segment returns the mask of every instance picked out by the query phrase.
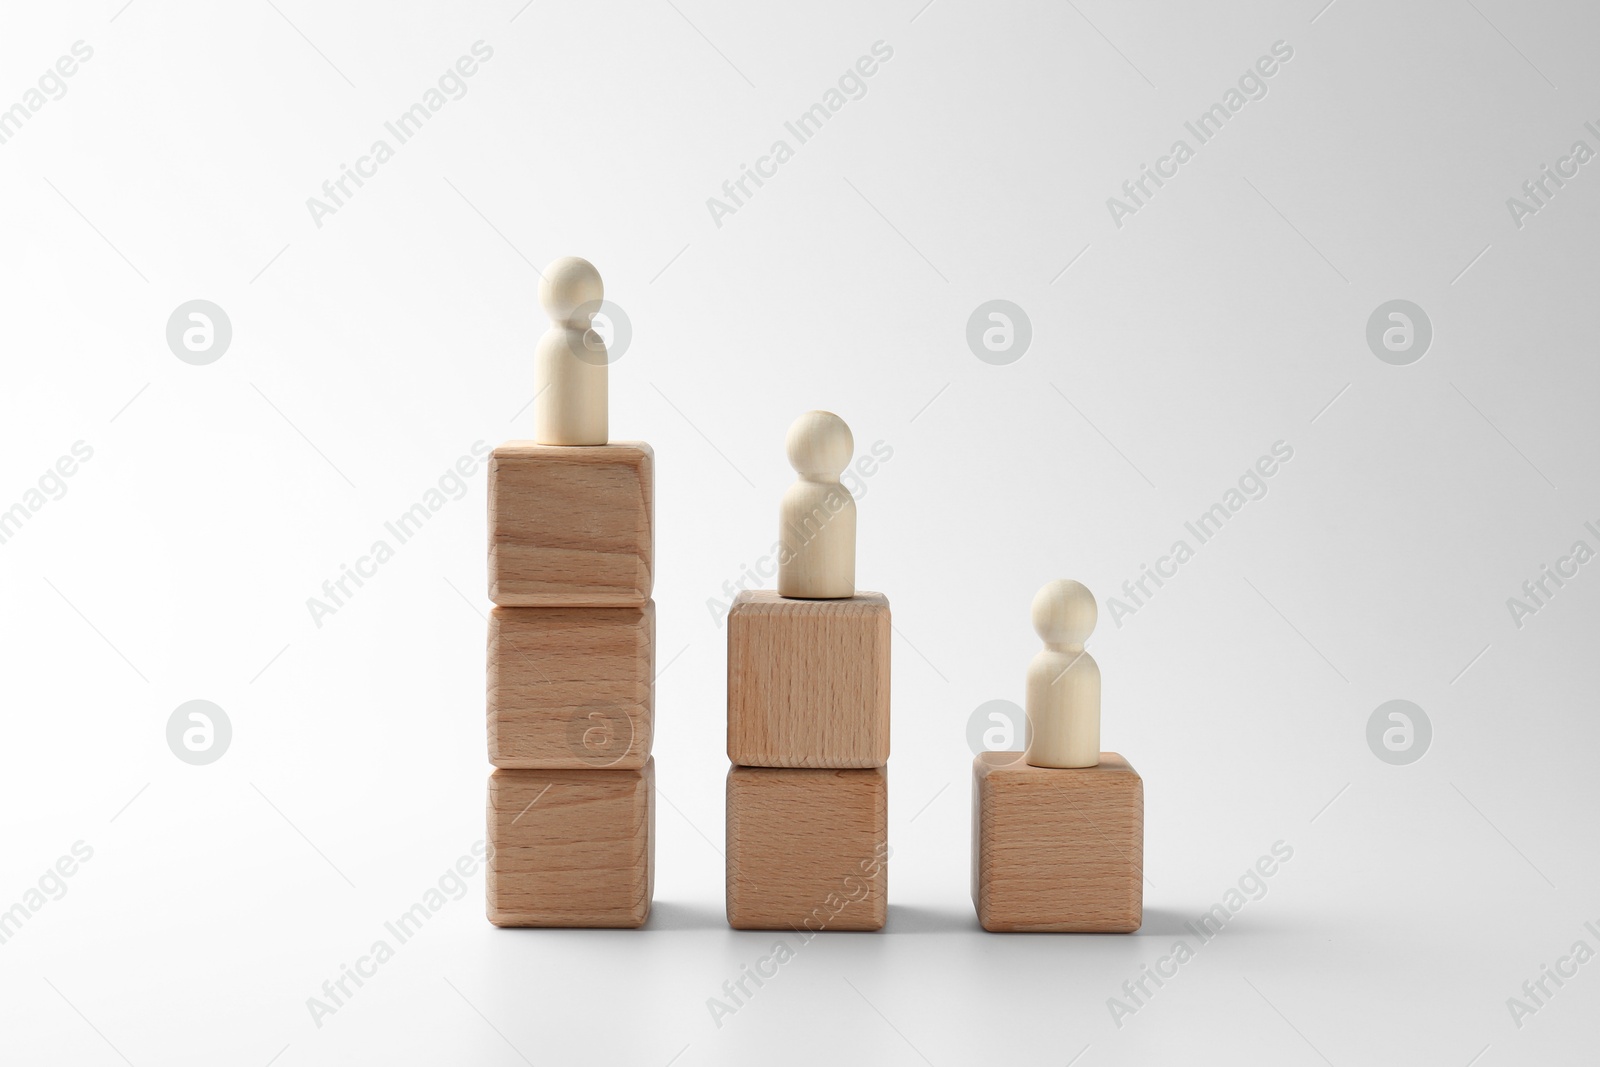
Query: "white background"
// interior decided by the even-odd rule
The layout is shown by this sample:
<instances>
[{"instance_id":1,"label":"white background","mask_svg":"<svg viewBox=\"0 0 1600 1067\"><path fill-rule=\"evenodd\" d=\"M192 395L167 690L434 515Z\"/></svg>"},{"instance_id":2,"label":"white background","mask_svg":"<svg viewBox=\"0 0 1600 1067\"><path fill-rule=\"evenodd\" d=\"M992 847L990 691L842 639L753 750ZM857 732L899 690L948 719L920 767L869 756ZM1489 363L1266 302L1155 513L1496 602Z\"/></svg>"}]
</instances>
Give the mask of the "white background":
<instances>
[{"instance_id":1,"label":"white background","mask_svg":"<svg viewBox=\"0 0 1600 1067\"><path fill-rule=\"evenodd\" d=\"M1590 563L1519 629L1505 602L1600 520L1594 403L1599 164L1591 164L1518 229L1505 202L1600 120L1593 11L1578 3L1027 4L804 4L785 10L687 0L608 5L110 1L6 7L0 34L0 107L10 107L80 39L94 55L0 150L5 387L0 403L0 507L10 507L80 439L94 454L0 551L5 706L0 765L0 908L11 907L79 840L94 854L0 951L0 1060L94 1064L972 1062L1518 1063L1592 1059L1600 964L1591 962L1518 1028L1505 1001L1600 922L1594 766L1600 564ZM320 1028L306 1005L483 835L484 475L319 628L305 605L472 446L529 434L537 266L566 253L591 258L635 330L611 377L613 436L651 441L658 456L658 835L655 916L644 932L499 931L483 919L481 874ZM723 924L724 637L706 603L773 542L788 420L819 406L894 450L860 501L859 583L894 605L891 916L884 933L819 937L720 1028L705 1003L774 941ZM1100 594L1105 747L1125 753L1147 782L1146 927L1127 937L990 936L977 930L968 895L970 713L988 699L1021 700L1033 590L1064 575ZM1120 1028L1106 1002L1280 839L1295 850L1267 890ZM1280 439L1295 458L1137 614L1112 624L1105 603ZM1294 58L1135 215L1114 226L1105 203L1281 39ZM305 205L479 39L495 50L466 87L319 229ZM705 205L880 40L894 56L765 186L718 226ZM1419 363L1388 366L1366 346L1367 316L1395 297L1424 307L1436 335ZM1424 707L1435 735L1421 762L1390 767L1367 749L1367 717L1395 697ZM173 708L200 697L227 710L232 747L208 767L180 763L164 740ZM967 316L994 297L1026 309L1034 341L1019 362L993 367L967 349ZM235 333L222 359L192 367L166 347L167 316L195 297L223 306Z\"/></svg>"}]
</instances>

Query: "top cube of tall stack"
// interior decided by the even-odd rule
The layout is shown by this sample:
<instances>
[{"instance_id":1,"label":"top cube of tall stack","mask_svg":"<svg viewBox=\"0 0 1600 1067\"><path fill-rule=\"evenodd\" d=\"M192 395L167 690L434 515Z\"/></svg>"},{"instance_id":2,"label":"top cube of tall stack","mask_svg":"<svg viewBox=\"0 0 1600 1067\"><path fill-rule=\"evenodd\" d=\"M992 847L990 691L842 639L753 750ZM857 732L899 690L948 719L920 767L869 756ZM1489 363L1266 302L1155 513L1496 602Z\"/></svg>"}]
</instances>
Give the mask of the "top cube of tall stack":
<instances>
[{"instance_id":1,"label":"top cube of tall stack","mask_svg":"<svg viewBox=\"0 0 1600 1067\"><path fill-rule=\"evenodd\" d=\"M654 523L653 500L653 450L642 441L580 447L542 445L529 441L512 441L495 448L489 464L488 545L489 598L500 607L641 607L651 598L653 583Z\"/></svg>"}]
</instances>

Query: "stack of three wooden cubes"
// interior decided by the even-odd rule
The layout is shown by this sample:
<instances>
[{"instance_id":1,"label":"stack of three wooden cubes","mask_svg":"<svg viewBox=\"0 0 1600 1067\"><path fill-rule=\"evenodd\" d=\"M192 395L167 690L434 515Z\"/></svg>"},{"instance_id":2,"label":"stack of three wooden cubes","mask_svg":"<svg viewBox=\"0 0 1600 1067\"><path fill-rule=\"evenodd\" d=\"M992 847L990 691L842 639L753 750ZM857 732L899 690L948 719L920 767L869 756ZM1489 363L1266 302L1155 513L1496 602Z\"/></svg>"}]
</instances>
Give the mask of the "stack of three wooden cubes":
<instances>
[{"instance_id":1,"label":"stack of three wooden cubes","mask_svg":"<svg viewBox=\"0 0 1600 1067\"><path fill-rule=\"evenodd\" d=\"M494 771L489 780L487 906L489 921L502 926L638 927L646 923L653 895L654 793L653 733L655 618L653 599L654 498L653 451L640 441L572 446L513 441L494 450L489 468L489 594L495 605L489 623L487 670L488 748Z\"/></svg>"}]
</instances>

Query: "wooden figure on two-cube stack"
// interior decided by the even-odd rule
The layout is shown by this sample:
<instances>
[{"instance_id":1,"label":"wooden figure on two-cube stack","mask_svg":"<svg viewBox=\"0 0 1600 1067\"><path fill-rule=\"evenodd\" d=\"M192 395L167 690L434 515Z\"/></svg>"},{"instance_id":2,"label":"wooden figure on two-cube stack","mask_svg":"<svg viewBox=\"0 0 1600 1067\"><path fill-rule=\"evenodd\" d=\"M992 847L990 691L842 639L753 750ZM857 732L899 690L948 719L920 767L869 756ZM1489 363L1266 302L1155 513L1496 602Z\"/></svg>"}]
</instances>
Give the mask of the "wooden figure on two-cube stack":
<instances>
[{"instance_id":1,"label":"wooden figure on two-cube stack","mask_svg":"<svg viewBox=\"0 0 1600 1067\"><path fill-rule=\"evenodd\" d=\"M726 801L726 908L729 925L739 929L877 930L886 922L887 778L890 732L890 610L886 596L855 590L856 502L838 479L854 455L852 433L840 417L816 410L800 416L788 430L786 452L799 478L784 495L780 511L778 589L739 592L728 614L727 737L730 763Z\"/></svg>"},{"instance_id":2,"label":"wooden figure on two-cube stack","mask_svg":"<svg viewBox=\"0 0 1600 1067\"><path fill-rule=\"evenodd\" d=\"M540 281L539 300L553 323L536 348L535 440L507 442L494 450L489 467L489 596L495 605L489 623L486 690L489 756L496 769L489 778L487 906L489 921L502 926L638 927L648 919L653 890L654 766L651 750L654 704L653 453L648 443L608 441L607 348L590 323L604 296L600 276L587 261L568 257L550 264Z\"/></svg>"},{"instance_id":3,"label":"wooden figure on two-cube stack","mask_svg":"<svg viewBox=\"0 0 1600 1067\"><path fill-rule=\"evenodd\" d=\"M1132 932L1142 923L1143 782L1120 754L1099 751L1101 680L1098 666L1084 648L1098 615L1091 591L1073 580L1056 580L1041 588L1032 602L1032 624L1045 645L1028 667L1026 702L1028 734L1025 752L983 752L974 762L972 892L981 926L993 931Z\"/></svg>"}]
</instances>

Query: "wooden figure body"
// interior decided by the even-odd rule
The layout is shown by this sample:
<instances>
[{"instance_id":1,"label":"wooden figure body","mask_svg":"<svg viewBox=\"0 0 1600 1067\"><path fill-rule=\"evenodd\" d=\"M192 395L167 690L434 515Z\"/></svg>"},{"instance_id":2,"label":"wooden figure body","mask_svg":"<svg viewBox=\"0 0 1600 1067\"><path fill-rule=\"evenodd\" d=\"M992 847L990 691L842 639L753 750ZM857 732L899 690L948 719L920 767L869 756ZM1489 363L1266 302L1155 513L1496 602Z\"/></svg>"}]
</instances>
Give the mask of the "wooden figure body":
<instances>
[{"instance_id":1,"label":"wooden figure body","mask_svg":"<svg viewBox=\"0 0 1600 1067\"><path fill-rule=\"evenodd\" d=\"M1101 677L1097 662L1084 650L1084 642L1093 631L1098 616L1093 593L1076 581L1061 579L1042 586L1032 602L1032 624L1046 646L1031 661L1027 674L1026 709L1029 731L1025 757L1027 765L1051 768L1088 768L1099 764Z\"/></svg>"},{"instance_id":2,"label":"wooden figure body","mask_svg":"<svg viewBox=\"0 0 1600 1067\"><path fill-rule=\"evenodd\" d=\"M777 591L781 597L800 599L843 599L855 595L856 508L854 498L838 479L853 456L853 437L846 423L831 412L813 411L801 415L789 428L786 440L787 458L800 477L785 493L780 506L780 546Z\"/></svg>"},{"instance_id":3,"label":"wooden figure body","mask_svg":"<svg viewBox=\"0 0 1600 1067\"><path fill-rule=\"evenodd\" d=\"M608 355L604 342L592 328L592 320L603 299L603 283L594 266L578 257L563 257L547 266L539 286L539 301L552 323L537 343L535 358L535 442L548 445L605 445L608 441Z\"/></svg>"}]
</instances>

